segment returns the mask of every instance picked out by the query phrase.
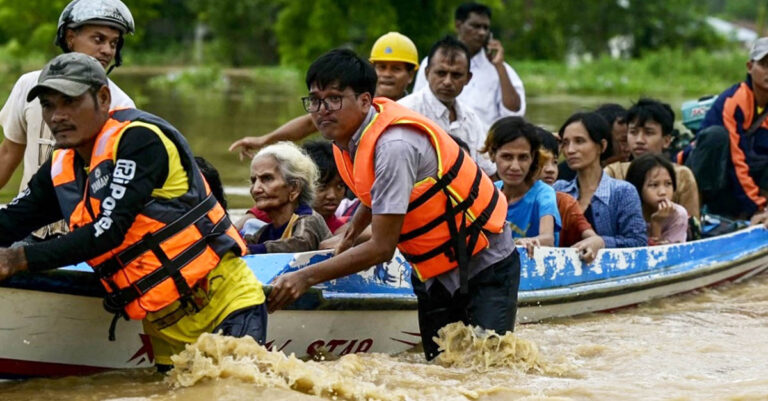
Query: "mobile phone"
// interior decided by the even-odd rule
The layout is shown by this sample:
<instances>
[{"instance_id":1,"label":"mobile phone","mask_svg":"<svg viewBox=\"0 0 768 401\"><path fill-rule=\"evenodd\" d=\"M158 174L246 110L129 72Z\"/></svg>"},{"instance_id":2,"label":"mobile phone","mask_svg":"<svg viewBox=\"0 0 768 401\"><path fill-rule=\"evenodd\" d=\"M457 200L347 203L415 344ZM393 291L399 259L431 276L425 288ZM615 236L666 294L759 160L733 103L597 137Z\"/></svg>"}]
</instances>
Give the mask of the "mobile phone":
<instances>
[{"instance_id":1,"label":"mobile phone","mask_svg":"<svg viewBox=\"0 0 768 401\"><path fill-rule=\"evenodd\" d=\"M484 46L486 53L487 56L489 60L493 60L495 57L497 49L489 49L488 45L493 38L493 33L489 31L488 36L487 34Z\"/></svg>"}]
</instances>

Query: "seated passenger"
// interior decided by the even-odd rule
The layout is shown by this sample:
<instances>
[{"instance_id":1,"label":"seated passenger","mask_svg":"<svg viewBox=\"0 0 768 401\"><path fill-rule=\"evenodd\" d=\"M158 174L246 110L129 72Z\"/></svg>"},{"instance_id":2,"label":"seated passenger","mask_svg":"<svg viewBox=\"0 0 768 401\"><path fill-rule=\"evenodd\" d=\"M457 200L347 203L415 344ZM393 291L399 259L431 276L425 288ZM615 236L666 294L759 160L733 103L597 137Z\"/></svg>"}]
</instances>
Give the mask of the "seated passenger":
<instances>
[{"instance_id":1,"label":"seated passenger","mask_svg":"<svg viewBox=\"0 0 768 401\"><path fill-rule=\"evenodd\" d=\"M674 113L669 105L652 99L641 99L631 107L626 114L629 128L627 138L632 156L636 158L648 153L662 155L672 142L673 134ZM698 188L695 177L689 168L681 165L673 164L677 184L677 188L672 197L672 201L683 206L691 217L700 218L700 209ZM616 162L605 167L605 172L614 178L625 179L630 162Z\"/></svg>"},{"instance_id":2,"label":"seated passenger","mask_svg":"<svg viewBox=\"0 0 768 401\"><path fill-rule=\"evenodd\" d=\"M608 174L604 174L600 162L600 158L610 144L609 140L611 133L609 124L600 116L593 112L573 114L563 125L559 131L562 141L562 149L569 167L577 172L577 177L570 181L558 180L553 186L555 190L567 193L577 199L581 210L594 229L602 238L607 248L639 247L647 245L646 226L642 216L641 202L636 190L629 183L611 178Z\"/></svg>"},{"instance_id":3,"label":"seated passenger","mask_svg":"<svg viewBox=\"0 0 768 401\"><path fill-rule=\"evenodd\" d=\"M323 217L311 209L318 172L314 162L299 148L291 142L281 142L261 149L254 157L251 164L251 194L258 210L263 211L268 217L269 223L260 228L255 234L244 236L250 253L287 253L317 250L320 242L331 235Z\"/></svg>"},{"instance_id":4,"label":"seated passenger","mask_svg":"<svg viewBox=\"0 0 768 401\"><path fill-rule=\"evenodd\" d=\"M517 245L525 245L531 253L533 245L555 246L559 241L559 233L561 225L554 190L543 182L538 180L540 140L535 127L520 117L504 117L493 124L486 139L484 151L488 153L491 159L496 165L497 173L501 180L495 183L506 196L508 203L507 220L512 230L512 235Z\"/></svg>"},{"instance_id":5,"label":"seated passenger","mask_svg":"<svg viewBox=\"0 0 768 401\"><path fill-rule=\"evenodd\" d=\"M685 242L688 229L688 215L685 208L670 199L676 188L676 181L673 166L663 156L654 154L646 154L634 160L630 165L625 179L634 186L641 198L644 217L648 227L648 245Z\"/></svg>"},{"instance_id":6,"label":"seated passenger","mask_svg":"<svg viewBox=\"0 0 768 401\"><path fill-rule=\"evenodd\" d=\"M596 255L598 250L605 247L603 240L594 230L583 214L577 201L571 195L561 192L556 192L558 211L561 217L562 227L558 247L573 247L578 249L581 259L590 263ZM557 181L558 171L558 150L559 145L554 134L537 126L537 132L541 138L542 146L540 150L540 157L541 171L538 179L552 186Z\"/></svg>"},{"instance_id":7,"label":"seated passenger","mask_svg":"<svg viewBox=\"0 0 768 401\"><path fill-rule=\"evenodd\" d=\"M330 231L334 234L343 226L347 223L350 217L337 217L335 213L344 197L347 188L339 174L334 159L333 152L331 143L326 141L313 141L302 144L302 147L312 159L318 168L319 172L319 179L312 208L323 217Z\"/></svg>"},{"instance_id":8,"label":"seated passenger","mask_svg":"<svg viewBox=\"0 0 768 401\"><path fill-rule=\"evenodd\" d=\"M621 105L613 103L607 103L598 107L595 112L602 116L611 126L612 142L612 148L609 156L603 162L604 166L616 162L625 162L629 160L630 152L627 137L628 128L626 118L627 110Z\"/></svg>"},{"instance_id":9,"label":"seated passenger","mask_svg":"<svg viewBox=\"0 0 768 401\"><path fill-rule=\"evenodd\" d=\"M727 216L733 219L748 219L752 216L752 221L768 221L766 209L768 202L768 126L766 120L768 116L768 37L761 37L753 43L746 65L747 76L744 81L735 84L721 93L707 113L695 140L696 144L684 163L693 170L702 195L702 204L706 206L709 212Z\"/></svg>"}]
</instances>

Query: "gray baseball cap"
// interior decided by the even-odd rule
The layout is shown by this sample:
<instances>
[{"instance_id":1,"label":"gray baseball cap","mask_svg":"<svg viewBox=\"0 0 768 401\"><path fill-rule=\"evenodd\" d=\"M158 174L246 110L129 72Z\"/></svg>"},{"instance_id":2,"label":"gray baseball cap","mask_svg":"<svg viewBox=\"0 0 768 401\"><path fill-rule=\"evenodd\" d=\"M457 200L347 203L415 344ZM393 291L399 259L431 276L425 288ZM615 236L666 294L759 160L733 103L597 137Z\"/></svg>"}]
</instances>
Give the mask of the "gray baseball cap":
<instances>
[{"instance_id":1,"label":"gray baseball cap","mask_svg":"<svg viewBox=\"0 0 768 401\"><path fill-rule=\"evenodd\" d=\"M72 97L76 97L82 95L92 86L108 85L106 73L101 64L94 58L82 53L73 52L60 55L48 62L41 72L36 86L31 89L27 96L27 101L32 101L44 91L51 89Z\"/></svg>"},{"instance_id":2,"label":"gray baseball cap","mask_svg":"<svg viewBox=\"0 0 768 401\"><path fill-rule=\"evenodd\" d=\"M768 53L768 37L763 37L756 40L753 44L750 53L750 60L758 61L764 58Z\"/></svg>"}]
</instances>

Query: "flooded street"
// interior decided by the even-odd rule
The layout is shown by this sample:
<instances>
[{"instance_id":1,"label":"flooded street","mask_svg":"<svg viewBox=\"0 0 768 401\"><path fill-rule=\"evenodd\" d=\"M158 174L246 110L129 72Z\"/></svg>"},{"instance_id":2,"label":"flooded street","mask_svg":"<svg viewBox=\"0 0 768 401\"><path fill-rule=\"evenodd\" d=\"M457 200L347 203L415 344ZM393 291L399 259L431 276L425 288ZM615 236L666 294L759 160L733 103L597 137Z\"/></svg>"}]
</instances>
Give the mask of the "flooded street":
<instances>
[{"instance_id":1,"label":"flooded street","mask_svg":"<svg viewBox=\"0 0 768 401\"><path fill-rule=\"evenodd\" d=\"M167 378L151 369L108 372L86 377L0 382L0 401L69 400L188 400L192 401L264 399L280 401L297 400L601 400L768 400L768 272L751 279L621 310L518 326L515 335L503 338L474 338L472 330L455 328L443 339L450 347L439 362L427 363L419 351L392 356L380 354L351 354L332 361L306 362L258 347L251 341L208 336L178 358L179 367ZM228 144L242 136L263 134L301 113L301 85L243 86L235 79L227 92L195 96L148 87L148 75L117 75L114 80L137 100L140 107L166 118L186 135L194 151L212 161L219 169L226 187L245 187L248 181L248 164L227 151ZM593 107L612 99L565 95L528 98L528 119L553 130L575 110ZM250 207L252 202L248 197L229 196L231 207ZM633 99L613 99L626 105ZM7 202L12 195L5 195L0 201Z\"/></svg>"},{"instance_id":2,"label":"flooded street","mask_svg":"<svg viewBox=\"0 0 768 401\"><path fill-rule=\"evenodd\" d=\"M768 400L768 273L743 282L665 299L611 313L594 314L517 327L516 338L502 339L500 348L508 351L492 361L479 354L479 339L462 349L454 349L462 332L454 332L451 350L444 359L460 363L451 367L425 362L422 355L416 352L393 356L378 354L347 355L335 361L305 362L264 350L248 340L225 340L210 336L181 357L182 367L167 378L147 370L113 372L82 378L40 379L0 384L0 399L21 401L54 399L81 400L216 400L265 399L285 401L317 399L338 400L559 400ZM497 345L487 341L486 347L493 348Z\"/></svg>"}]
</instances>

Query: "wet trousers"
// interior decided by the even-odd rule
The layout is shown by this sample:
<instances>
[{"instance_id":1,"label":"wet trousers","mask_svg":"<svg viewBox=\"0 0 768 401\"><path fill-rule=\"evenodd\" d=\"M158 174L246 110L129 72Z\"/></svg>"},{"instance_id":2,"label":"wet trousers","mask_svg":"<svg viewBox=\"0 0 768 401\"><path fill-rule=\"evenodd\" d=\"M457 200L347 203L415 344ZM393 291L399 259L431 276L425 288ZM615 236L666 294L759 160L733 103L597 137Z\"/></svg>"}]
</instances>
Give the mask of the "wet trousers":
<instances>
[{"instance_id":1,"label":"wet trousers","mask_svg":"<svg viewBox=\"0 0 768 401\"><path fill-rule=\"evenodd\" d=\"M486 268L469 280L468 294L462 295L459 290L452 294L436 279L428 290L415 274L411 275L414 292L418 300L418 319L424 351L427 360L431 360L439 354L438 346L433 339L441 328L450 323L459 322L494 330L499 334L514 330L520 274L520 266L519 253L515 251L505 259Z\"/></svg>"}]
</instances>

